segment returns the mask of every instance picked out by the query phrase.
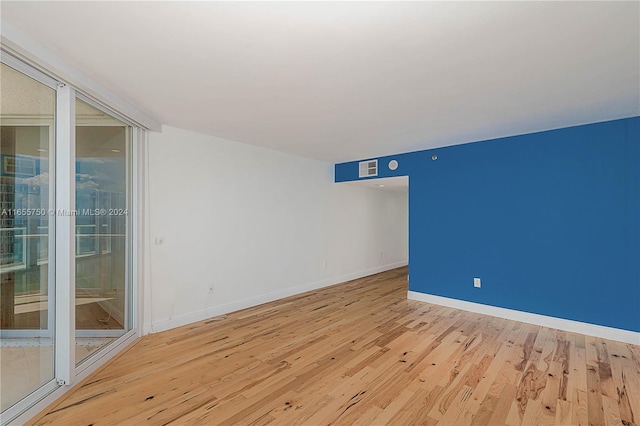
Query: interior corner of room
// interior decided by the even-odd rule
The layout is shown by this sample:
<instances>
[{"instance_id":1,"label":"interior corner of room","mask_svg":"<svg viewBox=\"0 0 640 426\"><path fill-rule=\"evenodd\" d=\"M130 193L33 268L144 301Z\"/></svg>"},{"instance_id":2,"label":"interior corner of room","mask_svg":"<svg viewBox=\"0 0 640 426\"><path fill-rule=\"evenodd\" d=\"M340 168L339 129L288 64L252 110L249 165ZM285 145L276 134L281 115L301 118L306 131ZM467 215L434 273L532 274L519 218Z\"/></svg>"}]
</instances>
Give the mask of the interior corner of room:
<instances>
[{"instance_id":1,"label":"interior corner of room","mask_svg":"<svg viewBox=\"0 0 640 426\"><path fill-rule=\"evenodd\" d=\"M0 72L0 423L93 421L94 408L56 409L62 398L88 391L86 380L119 360L118 372L139 367L126 351L164 363L148 348L181 347L171 366L216 352L221 370L210 370L210 388L200 387L178 417L175 397L152 413L159 424L172 414L185 421L212 421L204 401L218 398L230 409L219 421L250 421L386 424L426 423L541 424L605 424L604 416L626 422L639 419L640 363L640 2L398 2L260 2L28 2L2 1ZM265 376L254 381L223 362L236 348L181 345L191 340L216 344L232 334L257 352L242 359L243 366ZM579 400L590 385L602 387L603 394L578 403L562 389L567 356L581 363L570 381ZM288 406L256 396L271 373ZM140 392L113 422L141 420ZM526 374L550 385L520 394ZM247 389L215 388L224 373ZM422 413L413 409L424 400L439 403ZM348 413L347 392L363 404ZM292 362L293 344L309 365ZM325 370L301 384L313 365ZM329 366L336 357L345 360L342 369ZM154 372L140 368L140 384ZM364 384L385 394L363 393ZM625 353L630 359L607 359ZM304 389L318 393L305 399ZM327 383L315 383L325 372Z\"/></svg>"}]
</instances>

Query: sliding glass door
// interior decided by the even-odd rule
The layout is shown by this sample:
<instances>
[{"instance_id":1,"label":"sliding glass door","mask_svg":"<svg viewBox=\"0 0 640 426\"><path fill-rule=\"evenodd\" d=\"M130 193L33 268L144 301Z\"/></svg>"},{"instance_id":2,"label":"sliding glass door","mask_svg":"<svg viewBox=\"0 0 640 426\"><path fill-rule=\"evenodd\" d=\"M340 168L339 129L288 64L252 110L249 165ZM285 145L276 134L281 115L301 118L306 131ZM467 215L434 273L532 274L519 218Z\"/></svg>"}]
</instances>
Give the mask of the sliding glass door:
<instances>
[{"instance_id":1,"label":"sliding glass door","mask_svg":"<svg viewBox=\"0 0 640 426\"><path fill-rule=\"evenodd\" d=\"M76 107L76 218L76 363L79 364L94 352L122 335L131 329L129 308L130 290L127 265L129 233L129 158L131 134L131 127L81 100L76 100Z\"/></svg>"},{"instance_id":2,"label":"sliding glass door","mask_svg":"<svg viewBox=\"0 0 640 426\"><path fill-rule=\"evenodd\" d=\"M53 167L55 108L55 90L3 64L0 71L1 98L0 105L0 296L0 407L2 412L54 379L54 284L53 227L55 222L50 212L53 205L54 172Z\"/></svg>"},{"instance_id":3,"label":"sliding glass door","mask_svg":"<svg viewBox=\"0 0 640 426\"><path fill-rule=\"evenodd\" d=\"M138 128L72 88L3 53L0 74L0 418L2 424L15 418L61 386L75 384L77 375L89 372L114 347L135 337L132 267L132 143Z\"/></svg>"}]
</instances>

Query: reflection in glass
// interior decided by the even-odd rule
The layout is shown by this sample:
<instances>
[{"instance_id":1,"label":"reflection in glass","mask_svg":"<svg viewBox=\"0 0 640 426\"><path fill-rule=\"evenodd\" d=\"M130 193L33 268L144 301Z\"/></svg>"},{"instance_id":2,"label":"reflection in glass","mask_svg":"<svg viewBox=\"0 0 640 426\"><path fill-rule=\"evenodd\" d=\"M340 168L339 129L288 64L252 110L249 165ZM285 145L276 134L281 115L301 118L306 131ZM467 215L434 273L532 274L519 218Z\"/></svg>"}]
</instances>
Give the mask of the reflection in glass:
<instances>
[{"instance_id":1,"label":"reflection in glass","mask_svg":"<svg viewBox=\"0 0 640 426\"><path fill-rule=\"evenodd\" d=\"M4 411L54 378L53 294L54 290L52 256L50 259L50 248L53 243L53 219L49 214L49 209L53 204L53 172L51 152L54 146L55 91L9 67L1 64L0 74L0 291L0 411Z\"/></svg>"},{"instance_id":2,"label":"reflection in glass","mask_svg":"<svg viewBox=\"0 0 640 426\"><path fill-rule=\"evenodd\" d=\"M76 321L76 364L80 363L94 352L130 330L128 308L129 301L128 292L127 248L128 236L127 228L129 219L128 202L128 148L132 128L78 99L76 105Z\"/></svg>"}]
</instances>

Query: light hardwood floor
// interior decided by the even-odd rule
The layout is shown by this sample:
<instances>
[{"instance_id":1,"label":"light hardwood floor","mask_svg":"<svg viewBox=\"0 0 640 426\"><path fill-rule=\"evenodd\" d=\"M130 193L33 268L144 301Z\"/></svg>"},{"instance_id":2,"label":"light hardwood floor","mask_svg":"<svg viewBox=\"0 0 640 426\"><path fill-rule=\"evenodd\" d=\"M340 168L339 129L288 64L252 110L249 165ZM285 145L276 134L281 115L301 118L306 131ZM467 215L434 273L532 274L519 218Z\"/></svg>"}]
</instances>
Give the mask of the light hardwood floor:
<instances>
[{"instance_id":1,"label":"light hardwood floor","mask_svg":"<svg viewBox=\"0 0 640 426\"><path fill-rule=\"evenodd\" d=\"M233 313L220 320L209 320L143 338L36 419L35 424L83 425L138 424L274 425L309 424L407 425L411 424L446 425L640 424L640 347L447 308L406 299L406 268L402 268Z\"/></svg>"}]
</instances>

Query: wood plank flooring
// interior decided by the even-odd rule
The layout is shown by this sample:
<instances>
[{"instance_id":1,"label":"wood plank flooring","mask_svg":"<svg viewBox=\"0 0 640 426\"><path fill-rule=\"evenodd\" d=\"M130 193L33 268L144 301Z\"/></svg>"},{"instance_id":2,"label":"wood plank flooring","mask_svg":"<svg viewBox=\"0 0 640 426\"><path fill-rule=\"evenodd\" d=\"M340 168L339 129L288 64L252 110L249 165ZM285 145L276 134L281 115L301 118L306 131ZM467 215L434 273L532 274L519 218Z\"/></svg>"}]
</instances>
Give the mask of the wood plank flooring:
<instances>
[{"instance_id":1,"label":"wood plank flooring","mask_svg":"<svg viewBox=\"0 0 640 426\"><path fill-rule=\"evenodd\" d=\"M34 424L81 425L166 425L297 425L355 424L360 425L579 425L640 425L640 347L419 302L406 300L406 268L402 268L233 313L224 319L204 321L140 339L136 344L35 419Z\"/></svg>"}]
</instances>

